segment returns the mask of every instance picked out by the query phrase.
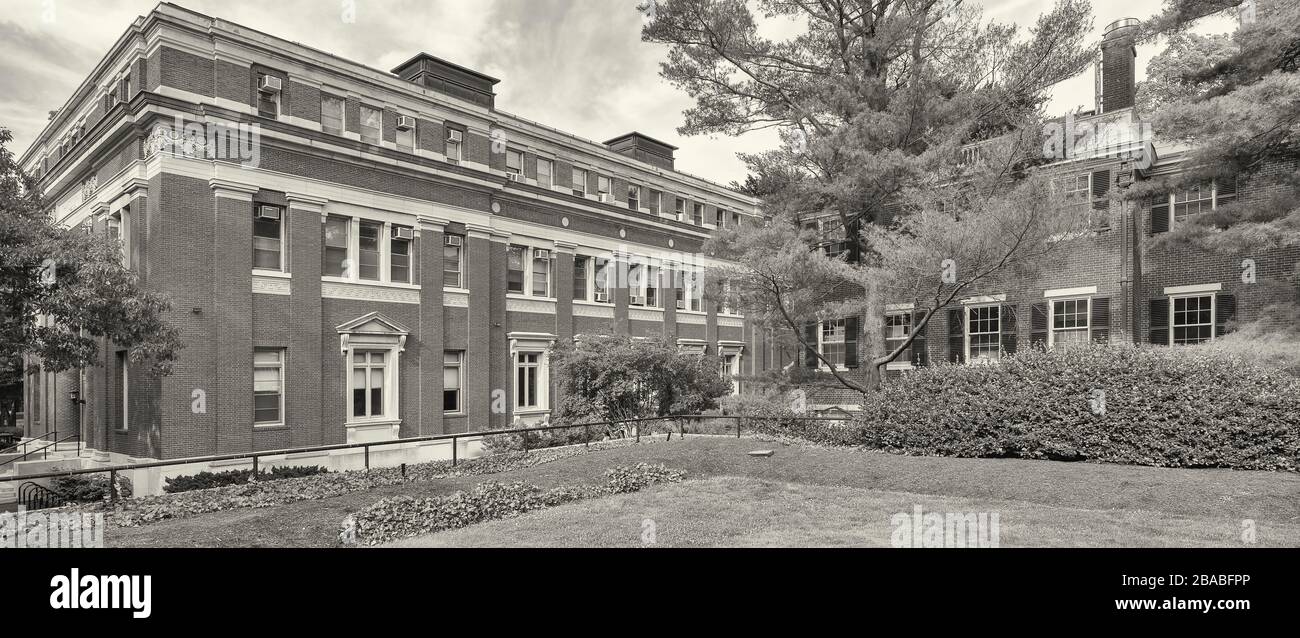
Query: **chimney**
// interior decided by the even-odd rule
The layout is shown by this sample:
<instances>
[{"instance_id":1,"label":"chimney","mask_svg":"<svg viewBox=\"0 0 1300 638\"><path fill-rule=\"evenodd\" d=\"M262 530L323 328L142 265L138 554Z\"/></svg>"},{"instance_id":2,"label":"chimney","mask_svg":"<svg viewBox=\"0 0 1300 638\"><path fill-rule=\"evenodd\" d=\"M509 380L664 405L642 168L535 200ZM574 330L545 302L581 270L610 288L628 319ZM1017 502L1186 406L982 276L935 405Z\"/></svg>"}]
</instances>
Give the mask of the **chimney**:
<instances>
[{"instance_id":1,"label":"chimney","mask_svg":"<svg viewBox=\"0 0 1300 638\"><path fill-rule=\"evenodd\" d=\"M391 71L400 78L447 95L472 102L488 108L494 108L495 94L494 87L500 80L425 53L420 53Z\"/></svg>"},{"instance_id":2,"label":"chimney","mask_svg":"<svg viewBox=\"0 0 1300 638\"><path fill-rule=\"evenodd\" d=\"M1098 113L1105 113L1134 106L1135 96L1135 39L1140 29L1140 22L1133 18L1125 18L1109 24L1105 29L1101 46L1101 60L1096 67L1096 103Z\"/></svg>"},{"instance_id":3,"label":"chimney","mask_svg":"<svg viewBox=\"0 0 1300 638\"><path fill-rule=\"evenodd\" d=\"M610 150L656 166L670 170L674 170L674 152L678 148L634 131L630 133L605 141L604 145Z\"/></svg>"}]
</instances>

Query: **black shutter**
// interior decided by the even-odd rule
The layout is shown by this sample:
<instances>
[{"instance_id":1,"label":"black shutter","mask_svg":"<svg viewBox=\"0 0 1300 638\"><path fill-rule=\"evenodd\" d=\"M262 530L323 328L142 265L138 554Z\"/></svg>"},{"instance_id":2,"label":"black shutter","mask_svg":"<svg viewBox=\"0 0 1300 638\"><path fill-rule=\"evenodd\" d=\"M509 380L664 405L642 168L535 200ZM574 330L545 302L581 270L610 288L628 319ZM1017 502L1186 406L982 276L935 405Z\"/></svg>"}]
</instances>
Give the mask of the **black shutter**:
<instances>
[{"instance_id":1,"label":"black shutter","mask_svg":"<svg viewBox=\"0 0 1300 638\"><path fill-rule=\"evenodd\" d=\"M1110 170L1106 169L1102 169L1093 172L1091 176L1091 193L1093 198L1099 198L1104 197L1109 193L1110 187Z\"/></svg>"},{"instance_id":2,"label":"black shutter","mask_svg":"<svg viewBox=\"0 0 1300 638\"><path fill-rule=\"evenodd\" d=\"M1148 342L1155 345L1169 345L1169 301L1166 297L1149 300L1149 331Z\"/></svg>"},{"instance_id":3,"label":"black shutter","mask_svg":"<svg viewBox=\"0 0 1300 638\"><path fill-rule=\"evenodd\" d=\"M857 316L845 318L845 367L850 368L856 368L860 366L859 357L858 338L859 320Z\"/></svg>"},{"instance_id":4,"label":"black shutter","mask_svg":"<svg viewBox=\"0 0 1300 638\"><path fill-rule=\"evenodd\" d=\"M1032 346L1045 348L1047 343L1048 317L1048 311L1047 302L1033 303L1031 309L1031 329L1030 334Z\"/></svg>"},{"instance_id":5,"label":"black shutter","mask_svg":"<svg viewBox=\"0 0 1300 638\"><path fill-rule=\"evenodd\" d=\"M1215 301L1215 337L1222 337L1228 332L1227 323L1235 318L1237 307L1235 295L1225 294L1217 294Z\"/></svg>"},{"instance_id":6,"label":"black shutter","mask_svg":"<svg viewBox=\"0 0 1300 638\"><path fill-rule=\"evenodd\" d=\"M1017 347L1017 309L1016 305L1006 304L1001 306L999 315L1001 332L1000 337L1001 348L1007 354L1015 354Z\"/></svg>"},{"instance_id":7,"label":"black shutter","mask_svg":"<svg viewBox=\"0 0 1300 638\"><path fill-rule=\"evenodd\" d=\"M948 323L949 361L955 363L961 363L965 361L965 337L963 321L964 309L949 309L948 314Z\"/></svg>"},{"instance_id":8,"label":"black shutter","mask_svg":"<svg viewBox=\"0 0 1300 638\"><path fill-rule=\"evenodd\" d=\"M1099 343L1109 343L1110 313L1110 302L1109 298L1095 298L1091 300L1090 309L1090 324L1092 340Z\"/></svg>"},{"instance_id":9,"label":"black shutter","mask_svg":"<svg viewBox=\"0 0 1300 638\"><path fill-rule=\"evenodd\" d=\"M928 331L928 324L918 330L917 325L924 316L924 312L916 312L912 314L912 330L915 335L911 348L912 362L914 366L927 366L929 362L926 341L926 334Z\"/></svg>"},{"instance_id":10,"label":"black shutter","mask_svg":"<svg viewBox=\"0 0 1300 638\"><path fill-rule=\"evenodd\" d=\"M819 361L817 356L818 338L818 332L820 325L816 322L812 322L804 326L805 355L804 362L805 367L810 370L814 370L818 367Z\"/></svg>"},{"instance_id":11,"label":"black shutter","mask_svg":"<svg viewBox=\"0 0 1300 638\"><path fill-rule=\"evenodd\" d=\"M1152 235L1169 231L1170 223L1170 215L1168 199L1167 196L1165 199L1154 202L1150 209L1150 225L1149 234Z\"/></svg>"}]
</instances>

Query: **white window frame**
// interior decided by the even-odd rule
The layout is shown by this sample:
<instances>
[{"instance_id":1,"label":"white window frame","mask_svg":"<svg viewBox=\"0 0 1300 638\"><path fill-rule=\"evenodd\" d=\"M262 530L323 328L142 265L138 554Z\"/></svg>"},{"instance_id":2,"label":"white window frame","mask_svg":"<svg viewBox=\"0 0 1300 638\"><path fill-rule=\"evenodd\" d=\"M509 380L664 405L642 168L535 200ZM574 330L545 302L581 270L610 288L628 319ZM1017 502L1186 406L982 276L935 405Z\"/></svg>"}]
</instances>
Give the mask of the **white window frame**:
<instances>
[{"instance_id":1,"label":"white window frame","mask_svg":"<svg viewBox=\"0 0 1300 638\"><path fill-rule=\"evenodd\" d=\"M692 215L690 223L697 226L703 227L706 222L705 216L706 210L705 204L696 201L692 206ZM697 211L699 215L695 215Z\"/></svg>"},{"instance_id":2,"label":"white window frame","mask_svg":"<svg viewBox=\"0 0 1300 638\"><path fill-rule=\"evenodd\" d=\"M1083 314L1086 327L1082 330L1075 328L1063 328L1058 331L1062 332L1085 332L1085 343L1091 343L1093 326L1091 322L1092 296L1069 296L1067 297L1055 297L1047 299L1048 305L1048 315L1047 319L1048 331L1047 347L1054 349L1056 345L1056 338L1058 330L1055 326L1056 310L1055 305L1058 303L1083 301L1087 306Z\"/></svg>"},{"instance_id":3,"label":"white window frame","mask_svg":"<svg viewBox=\"0 0 1300 638\"><path fill-rule=\"evenodd\" d=\"M656 216L662 214L662 191L652 189L648 189L649 195L647 199L647 207L650 212Z\"/></svg>"},{"instance_id":4,"label":"white window frame","mask_svg":"<svg viewBox=\"0 0 1300 638\"><path fill-rule=\"evenodd\" d=\"M322 131L328 133L336 135L343 135L346 130L346 99L342 97L328 93L321 93L321 111L322 115L321 120ZM326 113L325 104L330 101L335 101L339 104L338 121L338 127L334 128L326 125L325 111Z\"/></svg>"},{"instance_id":5,"label":"white window frame","mask_svg":"<svg viewBox=\"0 0 1300 638\"><path fill-rule=\"evenodd\" d=\"M286 349L281 347L255 347L254 352L254 410L253 425L258 428L283 426L287 422L285 412L286 380ZM261 369L269 369L274 368L278 375L278 421L260 422L256 420L256 370ZM258 364L256 358L257 352L274 352L277 356L277 361L273 366L268 364Z\"/></svg>"},{"instance_id":6,"label":"white window frame","mask_svg":"<svg viewBox=\"0 0 1300 638\"><path fill-rule=\"evenodd\" d=\"M443 366L444 370L444 405L443 414L448 415L461 415L466 414L465 400L465 352L460 350L445 350ZM451 367L455 367L458 379L457 396L457 410L449 411L445 409L445 393L447 390L445 382L446 374L446 370ZM448 362L449 355L455 356L455 362Z\"/></svg>"},{"instance_id":7,"label":"white window frame","mask_svg":"<svg viewBox=\"0 0 1300 638\"><path fill-rule=\"evenodd\" d=\"M384 273L389 283L409 285L413 285L416 279L417 257L415 253L414 227L400 224L386 223L383 230L385 235L384 242ZM393 251L394 242L405 241L407 249L407 281L401 281L393 279L393 259L395 255ZM394 229L400 227L412 229L412 239L400 239L393 236Z\"/></svg>"},{"instance_id":8,"label":"white window frame","mask_svg":"<svg viewBox=\"0 0 1300 638\"><path fill-rule=\"evenodd\" d=\"M452 128L446 128L444 140L444 157L447 162L459 165L463 160L464 132L458 129Z\"/></svg>"},{"instance_id":9,"label":"white window frame","mask_svg":"<svg viewBox=\"0 0 1300 638\"><path fill-rule=\"evenodd\" d=\"M642 200L642 188L640 185L629 183L628 185L627 198L628 196L627 207L631 210L640 212Z\"/></svg>"},{"instance_id":10,"label":"white window frame","mask_svg":"<svg viewBox=\"0 0 1300 638\"><path fill-rule=\"evenodd\" d=\"M886 355L891 352L911 335L913 327L913 310L908 310L886 311L884 327L887 330L891 329L890 320L900 318L904 320L902 325L904 329L901 337L892 336L892 332L884 336L885 350ZM918 346L915 339L909 346L907 351L885 366L887 370L912 369L913 349Z\"/></svg>"},{"instance_id":11,"label":"white window frame","mask_svg":"<svg viewBox=\"0 0 1300 638\"><path fill-rule=\"evenodd\" d=\"M414 153L417 148L418 141L416 128L413 127L405 130L395 127L395 138L394 143L398 150ZM409 144L403 145L403 138L409 138ZM382 138L382 114L381 116L381 140ZM404 114L398 114L397 117L400 117ZM414 116L407 115L410 117L414 118Z\"/></svg>"},{"instance_id":12,"label":"white window frame","mask_svg":"<svg viewBox=\"0 0 1300 638\"><path fill-rule=\"evenodd\" d=\"M614 305L614 278L617 261L611 256L592 256L587 275L589 287L589 302L605 305ZM596 301L597 282L603 283L606 301ZM597 262L604 261L604 269L599 268ZM603 273L603 277L599 276Z\"/></svg>"},{"instance_id":13,"label":"white window frame","mask_svg":"<svg viewBox=\"0 0 1300 638\"><path fill-rule=\"evenodd\" d=\"M550 159L540 157L536 159L537 179L537 185L550 189L554 187L554 162ZM541 166L548 167L544 173ZM543 173L547 179L543 182Z\"/></svg>"},{"instance_id":14,"label":"white window frame","mask_svg":"<svg viewBox=\"0 0 1300 638\"><path fill-rule=\"evenodd\" d=\"M259 90L264 77L276 77L269 73L263 73L259 72L257 76L258 89L257 94L259 104L255 106L258 116L278 120L283 114L283 105L280 92L267 93ZM267 97L271 98L275 105L275 116L266 116L261 113L262 110L260 104L262 99Z\"/></svg>"},{"instance_id":15,"label":"white window frame","mask_svg":"<svg viewBox=\"0 0 1300 638\"><path fill-rule=\"evenodd\" d=\"M393 421L397 419L396 386L396 355L393 350L375 346L358 346L348 348L346 363L346 406L348 423L367 423ZM369 414L361 416L355 416L355 403L353 379L357 365L354 361L355 356L359 354L371 355L376 353L384 354L383 377L384 386L382 411L379 415ZM370 380L372 376L369 372L377 366L370 365L369 356L363 369L367 371L365 375L366 383L365 403L369 406L371 393Z\"/></svg>"},{"instance_id":16,"label":"white window frame","mask_svg":"<svg viewBox=\"0 0 1300 638\"><path fill-rule=\"evenodd\" d=\"M685 218L687 206L687 201L683 198L675 198L674 207L674 212L675 220L679 222L683 221Z\"/></svg>"},{"instance_id":17,"label":"white window frame","mask_svg":"<svg viewBox=\"0 0 1300 638\"><path fill-rule=\"evenodd\" d=\"M507 296L526 297L551 300L555 300L555 251L550 248L540 248L525 244L509 244L507 249L522 248L524 252L523 256L523 292L509 291L507 282ZM533 292L533 278L536 260L534 256L536 250L548 250L549 256L546 260L548 264L546 278L546 294L538 295ZM507 275L509 270L509 258L507 254Z\"/></svg>"},{"instance_id":18,"label":"white window frame","mask_svg":"<svg viewBox=\"0 0 1300 638\"><path fill-rule=\"evenodd\" d=\"M573 195L579 197L586 197L588 193L588 185L589 173L587 169L580 168L575 166L571 170L570 188ZM580 185L578 178L581 174L581 180Z\"/></svg>"},{"instance_id":19,"label":"white window frame","mask_svg":"<svg viewBox=\"0 0 1300 638\"><path fill-rule=\"evenodd\" d=\"M288 224L286 223L287 207L282 206L265 204L253 202L253 211L256 216L261 206L272 206L280 210L280 219L276 222L279 226L279 265L275 268L260 268L254 264L253 271L284 273L287 272L287 234ZM254 243L259 237L254 234L253 237ZM256 219L253 228L256 229Z\"/></svg>"},{"instance_id":20,"label":"white window frame","mask_svg":"<svg viewBox=\"0 0 1300 638\"><path fill-rule=\"evenodd\" d=\"M1168 295L1168 316L1169 346L1197 344L1178 344L1175 338L1176 330L1175 319L1176 315L1175 310L1176 300L1209 297L1210 303L1209 339L1197 343L1207 343L1212 342L1216 339L1217 313L1217 298L1219 293L1215 291L1198 292ZM1185 324L1181 327L1199 327L1207 324L1197 323L1195 324Z\"/></svg>"},{"instance_id":21,"label":"white window frame","mask_svg":"<svg viewBox=\"0 0 1300 638\"><path fill-rule=\"evenodd\" d=\"M824 359L832 359L827 353L826 346L837 344L843 347L841 354L842 362L835 364L834 369L838 371L847 371L847 320L842 318L819 322L817 329L817 351ZM827 324L840 324L840 337L839 341L826 340L826 328ZM829 370L830 366L827 362L818 360L818 369ZM832 336L835 331L833 326L831 330Z\"/></svg>"},{"instance_id":22,"label":"white window frame","mask_svg":"<svg viewBox=\"0 0 1300 638\"><path fill-rule=\"evenodd\" d=\"M467 289L466 275L465 271L466 255L466 245L467 237L462 235L455 235L461 238L461 246L447 246L444 239L442 255L442 283L444 290L448 289L453 290L462 291ZM457 285L453 286L446 285L446 252L447 248L455 248L457 251Z\"/></svg>"},{"instance_id":23,"label":"white window frame","mask_svg":"<svg viewBox=\"0 0 1300 638\"><path fill-rule=\"evenodd\" d=\"M129 354L125 351L117 353L122 359L122 372L119 380L120 386L120 394L122 414L121 427L114 430L118 432L126 432L130 430L129 389L129 382L130 378L129 369L130 363Z\"/></svg>"},{"instance_id":24,"label":"white window frame","mask_svg":"<svg viewBox=\"0 0 1300 638\"><path fill-rule=\"evenodd\" d=\"M651 287L651 278L658 278L663 266L655 259L630 254L627 258L628 277L627 282L629 293L629 306L652 308L661 308L663 303L661 286L658 281ZM652 289L656 290L656 296L652 303L647 294ZM637 297L641 299L641 303L633 303L632 297ZM634 268L637 274L633 276Z\"/></svg>"},{"instance_id":25,"label":"white window frame","mask_svg":"<svg viewBox=\"0 0 1300 638\"><path fill-rule=\"evenodd\" d=\"M525 172L524 168L525 156L523 151L511 148L507 148L505 154L505 167L504 171L509 174L513 173L523 179ZM513 168L509 165L512 154L518 159L518 166Z\"/></svg>"},{"instance_id":26,"label":"white window frame","mask_svg":"<svg viewBox=\"0 0 1300 638\"><path fill-rule=\"evenodd\" d=\"M985 360L995 361L1001 359L1002 343L1001 334L1004 318L1001 314L1001 303L986 303L984 304L972 304L964 306L965 319L963 323L965 359L968 364L974 364L978 361ZM973 311L986 309L995 308L998 314L997 323L997 330L990 332L971 333L972 324L971 315ZM997 357L971 357L972 336L991 334L996 335L997 347Z\"/></svg>"},{"instance_id":27,"label":"white window frame","mask_svg":"<svg viewBox=\"0 0 1300 638\"><path fill-rule=\"evenodd\" d=\"M594 269L594 264L595 258L587 255L575 254L573 259L575 276L573 278L575 285L578 280L576 273L581 263L582 269L583 296L579 298L577 288L573 292L573 297L574 301L583 302L588 302L593 300L593 276L591 271Z\"/></svg>"},{"instance_id":28,"label":"white window frame","mask_svg":"<svg viewBox=\"0 0 1300 638\"><path fill-rule=\"evenodd\" d=\"M613 177L597 173L597 184L595 196L598 201L609 203L616 203L612 195Z\"/></svg>"},{"instance_id":29,"label":"white window frame","mask_svg":"<svg viewBox=\"0 0 1300 638\"><path fill-rule=\"evenodd\" d=\"M126 205L109 215L106 221L107 228L112 228L116 223L117 240L121 246L122 254L122 263L125 268L130 269L132 244L131 239L131 226L133 221L130 206Z\"/></svg>"},{"instance_id":30,"label":"white window frame","mask_svg":"<svg viewBox=\"0 0 1300 638\"><path fill-rule=\"evenodd\" d=\"M359 104L359 133L362 141L368 143L376 145L381 145L383 141L383 122L384 112L382 108L377 108L369 106L365 104ZM365 124L366 120L365 116L367 111L375 112L378 116L378 125L376 129L376 134L373 141L367 139L366 132L367 128Z\"/></svg>"},{"instance_id":31,"label":"white window frame","mask_svg":"<svg viewBox=\"0 0 1300 638\"><path fill-rule=\"evenodd\" d=\"M686 268L681 271L683 279L682 287L685 292L686 308L678 311L682 312L704 313L703 301L704 273L701 269Z\"/></svg>"},{"instance_id":32,"label":"white window frame","mask_svg":"<svg viewBox=\"0 0 1300 638\"><path fill-rule=\"evenodd\" d=\"M514 413L526 413L540 411L548 408L547 386L543 381L544 371L543 360L545 356L545 351L527 350L521 350L514 353L514 409ZM521 368L532 371L533 391L533 403L522 404L521 400L525 395L520 384L519 374ZM535 357L537 362L521 362L521 357Z\"/></svg>"},{"instance_id":33,"label":"white window frame","mask_svg":"<svg viewBox=\"0 0 1300 638\"><path fill-rule=\"evenodd\" d=\"M330 213L326 216L348 220L348 247L343 276L329 275L322 274L322 281L419 288L417 284L391 280L391 253L392 228L396 226L413 228L413 235L419 235L412 224L398 223L353 215ZM364 279L360 277L360 229L363 222L380 224L379 235L379 279ZM410 280L415 281L418 263L413 240L412 239L411 251ZM322 244L322 261L324 254L324 248Z\"/></svg>"},{"instance_id":34,"label":"white window frame","mask_svg":"<svg viewBox=\"0 0 1300 638\"><path fill-rule=\"evenodd\" d=\"M554 334L513 332L508 334L509 344L511 384L514 391L511 402L512 414L522 416L535 416L549 413L550 405L549 353L555 339ZM536 387L535 401L533 405L520 406L521 397L519 384L520 356L526 354L537 355L534 376ZM534 367L531 363L528 367Z\"/></svg>"}]
</instances>

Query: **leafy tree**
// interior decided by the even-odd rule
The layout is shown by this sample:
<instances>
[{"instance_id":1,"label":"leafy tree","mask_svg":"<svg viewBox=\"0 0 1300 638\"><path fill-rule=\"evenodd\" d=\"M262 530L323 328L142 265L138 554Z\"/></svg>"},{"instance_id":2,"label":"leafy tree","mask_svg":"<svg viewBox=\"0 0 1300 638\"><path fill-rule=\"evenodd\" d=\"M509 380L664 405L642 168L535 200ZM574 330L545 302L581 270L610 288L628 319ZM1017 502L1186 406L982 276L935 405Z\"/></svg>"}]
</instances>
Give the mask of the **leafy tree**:
<instances>
[{"instance_id":1,"label":"leafy tree","mask_svg":"<svg viewBox=\"0 0 1300 638\"><path fill-rule=\"evenodd\" d=\"M593 421L611 421L678 414L694 414L717 407L717 399L732 392L731 382L721 375L721 362L717 357L680 352L675 344L662 337L638 339L620 335L583 335L576 344L556 346L551 355L551 369L559 386L562 398L556 410L556 420L572 422Z\"/></svg>"},{"instance_id":2,"label":"leafy tree","mask_svg":"<svg viewBox=\"0 0 1300 638\"><path fill-rule=\"evenodd\" d=\"M1167 36L1168 47L1152 59L1147 73L1159 76L1139 86L1139 103L1145 105L1158 138L1189 144L1186 170L1175 177L1139 183L1125 195L1133 199L1164 196L1172 190L1207 184L1249 186L1252 191L1269 193L1263 201L1233 202L1193 218L1156 237L1154 248L1183 248L1217 254L1235 254L1247 258L1268 251L1300 245L1300 95L1300 4L1287 0L1257 0L1254 19L1229 35L1204 36L1187 32L1201 17L1239 4L1229 0L1168 0L1164 10L1144 23L1145 37ZM1294 299L1300 280L1299 265L1281 278L1258 282ZM1270 311L1286 310L1287 316L1294 316L1294 304L1283 304Z\"/></svg>"},{"instance_id":3,"label":"leafy tree","mask_svg":"<svg viewBox=\"0 0 1300 638\"><path fill-rule=\"evenodd\" d=\"M40 361L46 370L57 372L96 364L101 338L128 349L131 362L146 365L154 374L167 374L180 346L175 331L163 318L170 305L162 295L142 289L136 275L122 265L121 245L105 236L92 234L81 228L69 229L59 227L50 216L34 180L21 171L6 145L13 138L10 131L0 128L0 361ZM20 383L21 366L3 366L6 376L0 383Z\"/></svg>"},{"instance_id":4,"label":"leafy tree","mask_svg":"<svg viewBox=\"0 0 1300 638\"><path fill-rule=\"evenodd\" d=\"M684 134L739 134L771 126L781 129L782 148L743 157L755 179L746 182L773 218L769 226L725 232L707 248L742 265L714 275L731 280L731 302L765 323L790 329L800 344L807 345L801 325L845 313L864 313L871 374L864 384L833 371L842 385L865 392L879 383L879 369L909 346L911 339L887 353L876 329L886 301L915 300L924 318L920 327L962 292L990 279L1028 266L1071 231L1042 199L1047 187L1026 170L1042 160L1039 112L1049 87L1084 70L1094 57L1084 40L1091 27L1090 6L1084 0L1061 0L1023 37L1015 26L983 22L979 9L955 0L827 0L819 2L760 0L756 5L768 21L790 20L807 27L785 41L764 37L750 5L740 0L672 0L657 3L654 17L643 30L643 39L670 46L660 74L696 99L679 131ZM860 264L807 250L836 239ZM982 147L983 161L962 161L960 151L968 143L1002 139ZM804 227L808 218L838 219L818 232ZM944 263L954 263L956 277L944 278ZM827 303L832 296L849 297L845 303Z\"/></svg>"}]
</instances>

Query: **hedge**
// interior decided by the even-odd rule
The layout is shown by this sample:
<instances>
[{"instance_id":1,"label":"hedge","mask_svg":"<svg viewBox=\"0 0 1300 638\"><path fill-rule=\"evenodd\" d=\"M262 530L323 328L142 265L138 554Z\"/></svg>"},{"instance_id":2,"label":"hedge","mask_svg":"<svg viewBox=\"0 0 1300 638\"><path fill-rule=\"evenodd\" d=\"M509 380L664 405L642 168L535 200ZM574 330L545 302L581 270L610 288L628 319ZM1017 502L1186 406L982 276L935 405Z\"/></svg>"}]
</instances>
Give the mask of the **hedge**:
<instances>
[{"instance_id":1,"label":"hedge","mask_svg":"<svg viewBox=\"0 0 1300 638\"><path fill-rule=\"evenodd\" d=\"M1172 467L1208 467L1296 471L1300 465L1300 380L1274 369L1258 366L1247 358L1211 349L1095 345L1062 351L1031 349L990 365L967 366L943 364L917 369L891 381L864 401L863 411L856 419L852 443L907 454L1076 460Z\"/></svg>"},{"instance_id":2,"label":"hedge","mask_svg":"<svg viewBox=\"0 0 1300 638\"><path fill-rule=\"evenodd\" d=\"M681 481L685 473L680 470L670 470L661 465L639 463L634 466L621 466L606 470L604 483L545 489L521 482L506 483L490 482L477 485L469 492L461 491L447 496L427 498L404 496L385 498L345 519L341 525L340 540L343 544L375 545L387 541L458 528L485 521L515 516L532 511L584 499L609 495L635 492L657 483Z\"/></svg>"},{"instance_id":3,"label":"hedge","mask_svg":"<svg viewBox=\"0 0 1300 638\"><path fill-rule=\"evenodd\" d=\"M214 473L205 471L192 475L179 476L165 479L164 492L175 493L249 483L253 478L253 469L240 469ZM326 468L318 466L277 466L268 470L259 470L257 481L264 481L311 476L329 472Z\"/></svg>"}]
</instances>

